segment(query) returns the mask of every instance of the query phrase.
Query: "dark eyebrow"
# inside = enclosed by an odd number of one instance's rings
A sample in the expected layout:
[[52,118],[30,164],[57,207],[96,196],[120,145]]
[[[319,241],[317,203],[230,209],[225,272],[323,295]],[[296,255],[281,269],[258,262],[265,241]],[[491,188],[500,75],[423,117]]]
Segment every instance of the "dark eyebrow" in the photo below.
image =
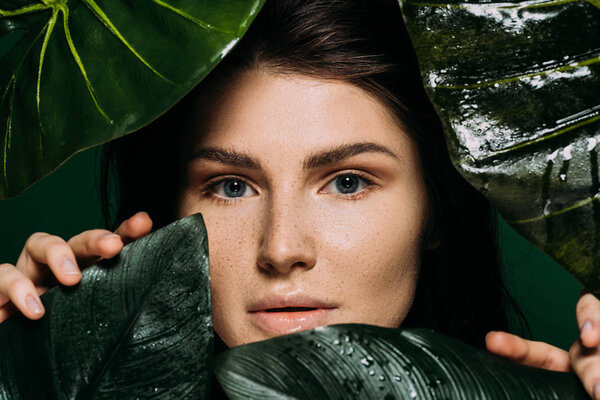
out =
[[242,168],[253,169],[260,169],[260,163],[254,158],[248,155],[232,150],[211,147],[197,150],[191,154],[190,159],[199,158],[222,163]]
[[363,153],[382,153],[390,156],[395,159],[399,159],[399,157],[386,147],[375,143],[367,142],[363,143],[358,143],[342,145],[326,151],[317,153],[310,156],[304,161],[304,169],[313,169],[336,163],[350,157]]

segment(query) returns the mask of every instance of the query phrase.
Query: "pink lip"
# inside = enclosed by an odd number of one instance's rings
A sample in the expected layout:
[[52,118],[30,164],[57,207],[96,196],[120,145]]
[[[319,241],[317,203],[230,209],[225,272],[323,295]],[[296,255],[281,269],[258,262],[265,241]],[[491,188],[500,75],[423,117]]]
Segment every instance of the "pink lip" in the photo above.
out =
[[[320,326],[326,325],[337,306],[317,300],[304,295],[297,294],[288,296],[268,296],[251,305],[249,309],[249,314],[254,324],[265,331],[276,334],[287,334],[314,328]],[[285,309],[289,307],[300,308],[310,308],[310,310],[302,310],[296,311]],[[282,311],[277,311],[277,309],[282,309]]]

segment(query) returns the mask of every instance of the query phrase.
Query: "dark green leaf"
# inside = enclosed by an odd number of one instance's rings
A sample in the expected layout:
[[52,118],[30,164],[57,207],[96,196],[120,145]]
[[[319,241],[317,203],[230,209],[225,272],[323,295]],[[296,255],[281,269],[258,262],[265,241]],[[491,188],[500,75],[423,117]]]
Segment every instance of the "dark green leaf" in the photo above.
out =
[[491,399],[495,400],[544,399],[588,399],[587,395],[575,375],[538,369],[515,364],[461,342],[425,329],[407,330],[383,328],[365,325],[336,325],[276,338],[231,349],[218,356],[214,364],[218,380],[230,399],[389,399]]
[[212,328],[206,235],[202,217],[198,214],[178,221],[125,247],[120,256],[84,271],[81,284],[77,288],[58,287],[42,295],[47,314],[40,321],[29,321],[21,315],[12,317],[0,325],[0,398],[5,399],[160,399],[199,399],[207,396],[212,358]]
[[230,0],[224,1],[202,0],[45,0],[38,2],[31,0],[2,0],[0,7],[0,39],[13,41],[15,32],[25,33],[2,59],[0,66],[0,198],[16,195],[41,177],[51,172],[77,151],[114,139],[145,125],[169,108],[203,78],[239,40],[265,0]]
[[578,1],[558,1],[538,0],[515,3],[479,1],[461,2],[449,0],[429,2],[402,0],[401,4],[410,34],[419,58],[425,85],[446,129],[450,153],[456,166],[466,179],[484,193],[515,229],[566,267],[579,281],[596,294],[600,294],[600,183],[598,165],[600,131],[600,4],[598,0]]

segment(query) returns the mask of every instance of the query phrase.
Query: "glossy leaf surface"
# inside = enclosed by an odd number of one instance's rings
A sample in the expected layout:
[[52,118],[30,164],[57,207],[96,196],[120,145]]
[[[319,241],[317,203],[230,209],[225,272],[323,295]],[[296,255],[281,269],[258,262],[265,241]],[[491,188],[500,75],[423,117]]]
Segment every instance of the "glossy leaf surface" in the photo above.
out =
[[218,381],[231,399],[337,399],[345,398],[378,399],[476,399],[482,400],[583,399],[589,398],[575,375],[538,369],[515,364],[446,336],[425,329],[407,330],[393,329],[362,325],[335,325],[233,348],[219,355],[214,363]]
[[207,397],[212,357],[212,325],[206,235],[202,217],[198,214],[178,221],[126,246],[118,257],[85,270],[79,287],[58,287],[41,296],[47,313],[40,321],[29,321],[19,313],[0,325],[0,399],[195,399]]
[[402,0],[401,5],[419,60],[426,88],[445,126],[450,153],[456,166],[464,177],[489,198],[492,203],[515,229],[566,267],[579,281],[596,294],[600,294],[600,184],[598,162],[600,142],[600,4],[597,0],[581,1],[558,1],[538,0],[518,2],[458,1],[434,1]]
[[[7,54],[0,54],[0,198],[14,196],[56,168],[75,152],[116,138],[143,126],[168,109],[204,77],[239,40],[265,0],[230,0],[224,1],[202,0],[1,0],[0,5],[0,39]],[[166,141],[170,132],[165,132]]]

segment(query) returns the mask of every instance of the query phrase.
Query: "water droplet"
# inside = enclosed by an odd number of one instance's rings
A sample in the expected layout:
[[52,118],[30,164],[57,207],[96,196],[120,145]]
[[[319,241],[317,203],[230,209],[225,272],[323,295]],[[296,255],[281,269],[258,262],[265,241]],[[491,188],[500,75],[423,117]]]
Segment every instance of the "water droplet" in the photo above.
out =
[[334,341],[333,343],[336,345],[339,345],[341,342],[337,339],[335,340]]
[[559,179],[564,182],[565,180],[566,182],[566,176],[567,178],[566,174],[562,173],[564,174],[560,174],[559,177]]
[[550,161],[554,161],[556,158],[558,154],[559,150],[558,149],[556,150],[549,155],[547,156],[547,160]]
[[413,397],[413,399],[417,397],[417,395],[416,391],[412,390],[411,389],[410,395],[412,399]]
[[402,377],[398,375],[394,375],[393,378],[395,381],[401,381],[402,379]]
[[373,370],[369,370],[369,372],[368,372],[370,376],[371,376],[375,375],[375,371]]
[[379,378],[380,381],[385,381],[385,377],[382,375],[380,375]]
[[367,358],[361,358],[360,362],[364,365],[368,367],[368,366],[372,365],[371,364]]
[[572,159],[572,155],[571,153],[573,145],[569,145],[564,148],[563,153],[562,153],[565,160],[570,160]]

